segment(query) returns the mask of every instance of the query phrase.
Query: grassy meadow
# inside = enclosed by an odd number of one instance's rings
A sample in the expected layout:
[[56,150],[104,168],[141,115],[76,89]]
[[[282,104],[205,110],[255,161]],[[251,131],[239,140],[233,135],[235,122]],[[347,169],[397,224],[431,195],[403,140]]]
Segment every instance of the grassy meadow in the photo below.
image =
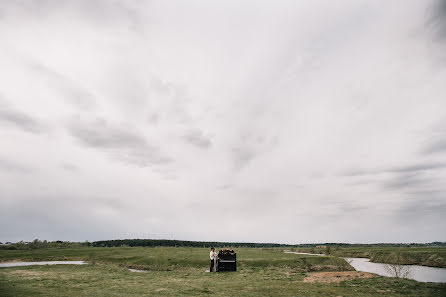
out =
[[[207,273],[209,249],[199,248],[162,247],[154,248],[131,247],[111,248],[96,248],[81,247],[77,248],[52,248],[29,250],[0,250],[0,262],[16,260],[29,261],[58,260],[86,260],[89,265],[61,265],[0,268],[0,296],[211,296],[373,296],[377,295],[388,296],[446,296],[446,284],[422,283],[410,280],[381,277],[361,278],[350,280],[331,282],[306,282],[307,278],[315,274],[332,273],[354,273],[352,267],[342,259],[332,256],[326,257],[286,254],[280,248],[237,248],[238,271],[225,273]],[[144,273],[130,272],[128,268],[145,269]]]

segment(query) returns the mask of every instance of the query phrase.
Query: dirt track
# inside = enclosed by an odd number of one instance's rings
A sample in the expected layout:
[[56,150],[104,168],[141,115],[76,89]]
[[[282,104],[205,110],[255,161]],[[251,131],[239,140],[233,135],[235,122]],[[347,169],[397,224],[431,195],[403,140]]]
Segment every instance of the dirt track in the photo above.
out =
[[325,282],[323,283],[339,282],[343,281],[356,279],[361,278],[371,278],[375,275],[367,272],[353,271],[344,271],[342,272],[318,272],[309,274],[306,278],[305,276],[304,282],[314,283],[315,282]]

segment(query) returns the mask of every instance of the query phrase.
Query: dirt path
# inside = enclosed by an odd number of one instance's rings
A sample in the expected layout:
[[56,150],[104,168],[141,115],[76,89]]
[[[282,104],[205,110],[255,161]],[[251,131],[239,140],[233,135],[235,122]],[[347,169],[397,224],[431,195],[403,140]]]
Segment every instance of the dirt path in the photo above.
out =
[[304,282],[314,283],[315,282],[322,282],[326,283],[346,281],[347,280],[370,278],[374,277],[375,275],[367,272],[353,271],[343,271],[341,272],[319,272],[308,274],[306,278],[305,276]]

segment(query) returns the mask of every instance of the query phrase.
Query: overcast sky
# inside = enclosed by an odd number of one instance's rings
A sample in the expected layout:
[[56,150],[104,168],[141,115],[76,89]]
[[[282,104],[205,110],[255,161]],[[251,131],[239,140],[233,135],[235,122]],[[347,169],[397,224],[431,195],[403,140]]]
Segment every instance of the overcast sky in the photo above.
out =
[[294,243],[317,242],[415,242],[446,241],[446,1],[407,0],[271,1],[200,1],[0,0],[0,242],[39,239],[76,241],[127,238],[164,238],[171,239]]

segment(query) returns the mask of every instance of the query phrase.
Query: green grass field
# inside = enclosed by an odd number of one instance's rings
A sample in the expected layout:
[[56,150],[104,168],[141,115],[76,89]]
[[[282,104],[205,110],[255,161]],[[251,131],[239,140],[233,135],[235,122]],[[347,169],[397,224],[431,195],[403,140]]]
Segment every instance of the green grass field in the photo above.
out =
[[[198,248],[88,248],[71,248],[24,250],[0,250],[0,261],[21,260],[86,260],[89,265],[65,265],[0,268],[0,296],[212,296],[377,296],[446,296],[446,284],[422,283],[410,280],[381,277],[377,276],[369,279],[359,279],[333,283],[308,283],[303,281],[305,277],[317,272],[352,270],[348,263],[337,257],[306,256],[283,253],[282,249],[253,249],[237,248],[238,271],[226,273],[208,273],[208,249]],[[145,273],[129,272],[128,267],[148,269]]]

